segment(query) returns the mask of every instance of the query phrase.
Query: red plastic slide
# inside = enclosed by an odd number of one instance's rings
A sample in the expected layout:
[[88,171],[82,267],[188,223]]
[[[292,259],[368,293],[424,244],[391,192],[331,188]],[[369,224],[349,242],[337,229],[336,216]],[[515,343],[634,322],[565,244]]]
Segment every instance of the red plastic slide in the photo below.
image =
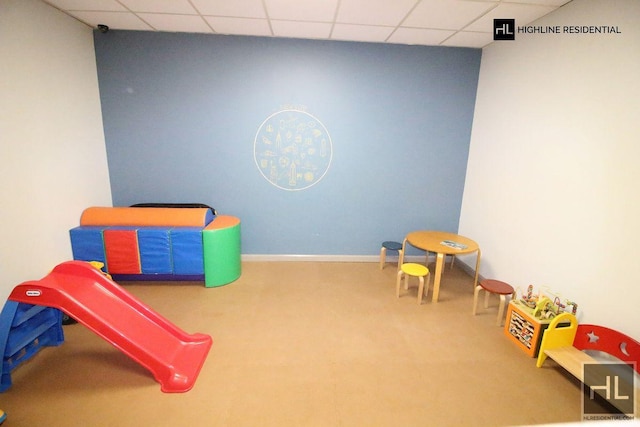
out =
[[147,306],[123,288],[108,278],[100,271],[86,262],[78,261],[70,261],[58,265],[46,276],[41,280],[25,282],[15,287],[8,299],[14,301],[58,308],[93,331],[149,370],[160,384],[162,392],[186,392],[192,388],[211,347],[212,339],[208,334],[187,334]]

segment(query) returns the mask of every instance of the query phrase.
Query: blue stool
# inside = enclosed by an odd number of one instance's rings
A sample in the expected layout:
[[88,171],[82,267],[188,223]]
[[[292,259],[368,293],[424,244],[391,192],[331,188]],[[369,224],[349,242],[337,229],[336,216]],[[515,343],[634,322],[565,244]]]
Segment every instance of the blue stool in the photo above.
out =
[[384,241],[381,248],[380,255],[380,269],[383,269],[386,261],[386,254],[387,250],[396,251],[398,252],[398,267],[399,269],[401,264],[402,258],[402,251],[403,247],[401,243],[393,241]]

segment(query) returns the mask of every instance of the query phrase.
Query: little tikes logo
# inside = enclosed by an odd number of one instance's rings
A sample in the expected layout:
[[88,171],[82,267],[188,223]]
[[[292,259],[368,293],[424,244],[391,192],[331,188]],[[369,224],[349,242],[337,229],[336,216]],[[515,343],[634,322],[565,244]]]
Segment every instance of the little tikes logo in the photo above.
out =
[[493,32],[493,40],[515,40],[515,19],[494,19]]

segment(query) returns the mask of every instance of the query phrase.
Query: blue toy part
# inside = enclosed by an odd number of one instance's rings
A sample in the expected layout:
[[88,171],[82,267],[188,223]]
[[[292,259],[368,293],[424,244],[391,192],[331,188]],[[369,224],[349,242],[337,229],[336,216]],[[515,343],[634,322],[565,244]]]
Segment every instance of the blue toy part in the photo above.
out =
[[106,263],[106,259],[103,240],[103,231],[104,227],[92,226],[80,226],[69,230],[73,256],[74,260],[91,261],[98,261]]
[[169,229],[160,227],[140,227],[137,232],[142,274],[171,274],[173,271],[172,266],[171,245]]
[[178,228],[172,228],[170,231],[172,251],[173,267],[174,274],[179,275],[189,275],[204,274],[203,245],[202,228],[192,227],[182,227]]
[[30,359],[41,349],[46,346],[58,346],[64,342],[64,336],[62,328],[62,312],[54,308],[23,303],[8,300],[0,314],[0,354],[2,354],[2,363],[0,367],[0,392],[6,391],[11,385],[11,371],[24,362]]

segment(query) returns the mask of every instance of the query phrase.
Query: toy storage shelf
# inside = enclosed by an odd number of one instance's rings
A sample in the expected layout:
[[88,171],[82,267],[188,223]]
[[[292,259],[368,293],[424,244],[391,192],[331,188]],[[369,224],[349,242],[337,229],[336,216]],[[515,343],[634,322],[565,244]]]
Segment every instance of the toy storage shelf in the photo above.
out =
[[518,301],[511,301],[508,306],[504,331],[505,335],[529,356],[535,358],[538,354],[539,348],[543,333],[551,321],[551,319],[540,319],[533,316],[533,309],[526,306]]

